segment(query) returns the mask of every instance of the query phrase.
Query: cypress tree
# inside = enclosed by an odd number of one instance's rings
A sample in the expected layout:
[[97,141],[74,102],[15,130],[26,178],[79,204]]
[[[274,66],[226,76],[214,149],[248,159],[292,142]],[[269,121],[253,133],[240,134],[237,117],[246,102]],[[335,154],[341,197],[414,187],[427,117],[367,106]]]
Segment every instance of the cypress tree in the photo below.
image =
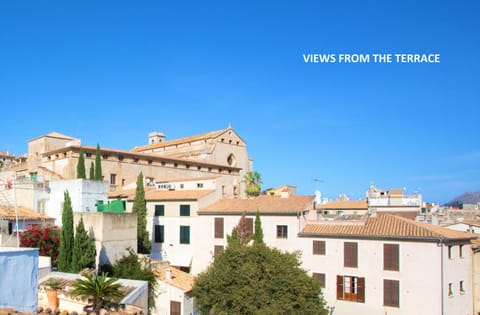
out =
[[72,257],[72,264],[70,269],[72,273],[76,273],[80,272],[83,268],[95,268],[96,250],[94,241],[85,229],[83,220],[82,216],[76,228]]
[[60,235],[60,241],[58,261],[58,270],[61,271],[66,272],[70,271],[72,260],[72,251],[74,238],[73,227],[73,212],[72,208],[71,201],[68,191],[64,191],[64,201],[62,213],[62,225]]
[[264,243],[263,239],[264,235],[263,234],[263,230],[261,225],[260,214],[258,209],[257,211],[255,221],[255,232],[253,236],[254,242],[256,244],[262,244]]
[[94,163],[95,162],[91,161],[90,170],[90,174],[89,178],[90,180],[94,180],[95,178],[95,170]]
[[146,254],[150,253],[151,243],[148,231],[146,230],[147,220],[146,221],[147,211],[146,204],[144,187],[143,182],[143,175],[141,171],[137,178],[136,189],[133,205],[132,212],[137,214],[137,251],[140,253]]
[[102,180],[102,172],[101,163],[101,159],[100,154],[101,156],[100,147],[98,143],[97,144],[95,162],[95,180]]
[[85,165],[84,153],[83,148],[80,148],[79,158],[77,164],[77,178],[81,178],[84,179],[86,178]]

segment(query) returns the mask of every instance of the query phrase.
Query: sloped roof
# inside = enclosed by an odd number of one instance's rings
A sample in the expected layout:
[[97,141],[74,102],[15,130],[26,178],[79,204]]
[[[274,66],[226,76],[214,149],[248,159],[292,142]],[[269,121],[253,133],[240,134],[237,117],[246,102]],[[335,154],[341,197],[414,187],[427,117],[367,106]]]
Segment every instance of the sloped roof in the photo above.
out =
[[135,147],[130,151],[135,152],[139,152],[147,150],[175,145],[192,142],[210,139],[216,138],[231,128],[227,128],[225,129],[219,130],[192,136],[176,139],[148,145]]
[[30,140],[29,142],[43,137],[56,138],[68,140],[77,140],[77,139],[57,132],[51,132],[46,134],[35,138]]
[[[136,191],[136,188],[131,188],[133,189],[128,189],[113,191],[108,193],[108,197],[111,198],[126,198],[133,199]],[[150,186],[145,186],[144,189],[145,193],[147,193],[149,191],[154,189],[154,187]]]
[[368,209],[368,205],[366,200],[334,200],[336,201],[328,202],[324,204],[317,205],[318,210],[319,209],[338,209],[353,210],[357,209],[366,210]]
[[308,224],[299,235],[302,236],[349,237],[372,238],[393,238],[429,240],[436,239],[472,239],[476,238],[472,234],[448,229],[443,227],[423,223],[385,213],[379,213],[374,217],[370,217],[362,224],[350,224],[347,222],[331,222]]
[[147,201],[152,200],[196,200],[209,194],[216,190],[152,190],[145,193],[145,198]]
[[[164,282],[172,285],[186,292],[190,292],[193,286],[195,278],[191,275],[176,268],[169,266],[167,266],[162,268],[153,270],[154,275],[159,279]],[[168,280],[166,278],[166,272],[167,268],[171,270],[172,279]]]
[[[35,212],[35,211],[19,206],[18,209],[18,219],[21,220],[55,220],[55,218],[47,216],[47,215]],[[8,220],[15,220],[16,218],[15,208],[14,207],[10,207],[0,206],[0,218]]]
[[290,196],[287,198],[283,198],[280,196],[262,195],[254,198],[244,199],[223,199],[199,211],[198,214],[205,213],[203,214],[214,213],[236,213],[249,212],[254,213],[258,210],[262,213],[296,213],[310,208],[313,202],[314,196]]

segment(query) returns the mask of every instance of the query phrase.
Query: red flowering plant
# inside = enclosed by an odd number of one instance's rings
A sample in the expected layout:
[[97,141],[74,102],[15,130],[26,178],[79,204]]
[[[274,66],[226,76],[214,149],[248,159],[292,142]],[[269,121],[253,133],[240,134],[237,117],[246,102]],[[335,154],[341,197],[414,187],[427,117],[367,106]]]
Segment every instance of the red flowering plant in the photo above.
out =
[[57,260],[59,249],[60,234],[60,230],[57,226],[51,227],[53,226],[42,227],[32,226],[20,234],[20,243],[22,247],[39,248],[40,256],[47,256],[51,257],[52,261],[52,266],[57,266]]

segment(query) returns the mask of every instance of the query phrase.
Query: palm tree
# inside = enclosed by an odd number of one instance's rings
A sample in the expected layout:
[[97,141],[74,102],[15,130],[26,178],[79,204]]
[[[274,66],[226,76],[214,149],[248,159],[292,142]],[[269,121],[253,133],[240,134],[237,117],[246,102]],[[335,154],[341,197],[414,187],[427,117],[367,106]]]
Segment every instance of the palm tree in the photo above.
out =
[[86,275],[84,279],[77,279],[75,284],[74,289],[71,293],[72,298],[73,297],[91,298],[93,309],[97,315],[106,301],[118,302],[124,297],[124,293],[120,290],[121,286],[119,283],[114,283],[118,280],[114,278],[107,279],[105,272],[100,276],[94,273],[90,275]]
[[249,196],[256,196],[260,195],[262,182],[261,175],[256,171],[251,171],[247,173],[246,173],[244,177],[244,181],[246,184],[245,193]]

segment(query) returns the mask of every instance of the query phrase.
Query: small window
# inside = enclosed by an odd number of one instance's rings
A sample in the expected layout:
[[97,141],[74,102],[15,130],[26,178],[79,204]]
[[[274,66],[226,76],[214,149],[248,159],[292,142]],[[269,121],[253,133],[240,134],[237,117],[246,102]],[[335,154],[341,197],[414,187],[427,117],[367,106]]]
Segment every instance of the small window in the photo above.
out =
[[313,255],[325,255],[325,241],[321,241],[315,240],[313,242]]
[[465,292],[464,281],[462,280],[463,281],[459,281],[459,284],[460,294],[465,294]]
[[356,242],[345,242],[344,245],[344,267],[348,267],[357,268],[358,266],[358,247]]
[[148,164],[150,165],[154,162],[152,160],[148,160]]
[[134,158],[133,161],[134,163],[138,163],[139,159],[138,158]]
[[453,285],[454,284],[450,283],[448,285],[448,296],[451,297],[453,296]]
[[190,244],[190,226],[180,226],[180,244]]
[[363,278],[352,276],[337,276],[337,300],[344,300],[365,303],[365,278]]
[[87,158],[91,158],[92,154],[93,153],[88,152],[86,153],[85,154]]
[[180,216],[190,216],[190,205],[180,205]]
[[284,225],[277,225],[277,238],[288,238],[288,226]]
[[110,173],[110,185],[116,185],[116,174],[112,173],[111,175]]
[[184,184],[180,184],[180,189],[184,189]]
[[464,258],[463,255],[463,245],[459,245],[459,256],[460,258]]
[[155,229],[154,238],[155,243],[164,243],[164,225],[155,225]]
[[203,188],[204,186],[204,184],[202,183],[197,183],[197,188]]
[[102,157],[104,159],[108,159],[108,155],[107,154],[103,154]]
[[400,306],[399,295],[399,281],[397,280],[388,280],[384,279],[384,306],[394,307],[398,307]]
[[215,218],[214,221],[214,237],[217,238],[223,239],[224,237],[224,218]]
[[384,270],[395,271],[399,271],[399,245],[397,244],[384,244]]
[[123,161],[124,159],[125,158],[121,155],[118,156],[118,161]]
[[155,211],[154,216],[164,216],[165,214],[165,206],[163,205],[155,205]]
[[448,246],[448,259],[452,259],[452,246]]
[[324,289],[325,287],[325,274],[323,273],[314,273],[313,272],[312,277],[315,279],[319,281],[320,285],[320,287]]

